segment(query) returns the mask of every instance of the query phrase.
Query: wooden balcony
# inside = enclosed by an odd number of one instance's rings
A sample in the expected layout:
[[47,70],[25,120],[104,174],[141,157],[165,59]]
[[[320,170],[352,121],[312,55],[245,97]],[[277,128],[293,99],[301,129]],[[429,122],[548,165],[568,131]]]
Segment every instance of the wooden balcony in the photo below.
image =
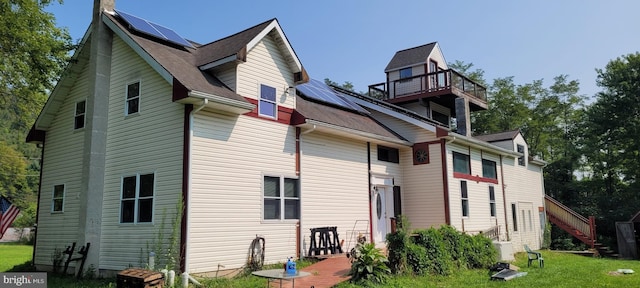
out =
[[425,98],[447,107],[454,107],[454,99],[463,97],[469,100],[471,111],[487,110],[487,93],[485,87],[475,82],[452,69],[419,75],[389,82],[387,88],[387,83],[382,83],[374,84],[369,86],[369,92],[371,96],[396,104],[400,104],[414,101]]

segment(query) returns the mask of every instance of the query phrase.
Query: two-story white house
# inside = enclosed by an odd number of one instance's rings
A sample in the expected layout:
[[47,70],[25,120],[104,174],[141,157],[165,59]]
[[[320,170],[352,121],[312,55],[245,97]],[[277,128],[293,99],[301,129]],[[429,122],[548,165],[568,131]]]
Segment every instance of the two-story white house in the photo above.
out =
[[[496,240],[511,241],[517,251],[526,243],[534,249],[540,247],[543,198],[542,162],[528,158],[526,142],[518,132],[478,137],[470,136],[469,113],[486,108],[485,88],[448,69],[437,42],[398,52],[386,69],[387,81],[376,89],[382,99],[356,94],[310,79],[276,18],[210,43],[201,44],[186,40],[172,30],[116,9],[112,1],[96,1],[93,20],[70,64],[48,100],[26,140],[43,146],[34,264],[40,269],[51,269],[53,252],[77,241],[79,246],[91,243],[85,266],[106,272],[145,264],[147,248],[160,231],[169,236],[173,227],[161,224],[178,216],[180,270],[192,273],[205,273],[222,269],[237,269],[246,265],[247,251],[257,234],[265,239],[265,263],[281,262],[290,256],[306,257],[312,249],[311,228],[336,227],[343,250],[351,249],[358,233],[368,235],[370,241],[382,245],[396,215],[406,215],[415,229],[448,224],[468,233],[490,232]],[[451,129],[452,119],[456,119],[456,132]],[[182,215],[178,215],[177,205],[182,205]]]

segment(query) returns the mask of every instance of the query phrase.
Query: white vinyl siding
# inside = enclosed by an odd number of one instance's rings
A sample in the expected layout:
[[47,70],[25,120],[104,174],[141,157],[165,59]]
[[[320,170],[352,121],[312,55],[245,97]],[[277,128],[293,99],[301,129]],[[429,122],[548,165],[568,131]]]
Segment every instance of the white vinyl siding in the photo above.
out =
[[287,93],[287,88],[294,85],[293,75],[286,61],[272,36],[268,35],[247,53],[247,61],[238,65],[237,70],[238,80],[237,93],[246,97],[258,100],[260,96],[260,84],[267,85],[276,89],[276,105],[294,109],[294,96]]
[[[147,256],[147,248],[158,234],[162,219],[166,217],[166,223],[163,231],[164,235],[171,235],[171,222],[175,217],[175,210],[181,198],[182,192],[182,165],[184,122],[184,105],[172,102],[172,87],[118,38],[114,36],[110,90],[109,112],[106,149],[105,187],[100,257],[101,269],[121,270],[131,266],[145,265],[140,258],[141,253]],[[120,223],[121,192],[122,176],[136,175],[138,173],[154,173],[155,185],[153,204],[153,222],[143,223]],[[122,115],[125,104],[124,92],[126,85],[136,81],[141,81],[141,95],[144,99],[139,113],[133,117]]]
[[233,91],[236,91],[236,83],[237,79],[236,74],[236,68],[234,65],[234,67],[215,72],[214,75],[223,83],[227,86]]
[[340,239],[345,239],[344,251],[350,248],[348,244],[354,245],[357,235],[351,233],[357,220],[369,221],[369,175],[367,165],[367,142],[356,141],[315,131],[301,136],[301,179],[302,201],[301,230],[302,228],[304,255],[308,253],[311,228],[336,226]]
[[[82,130],[74,130],[74,113],[76,106],[76,102],[84,100],[87,96],[88,86],[87,74],[88,66],[81,68],[81,73],[66,97],[62,97],[63,101],[52,122],[51,127],[47,132],[43,159],[40,202],[38,206],[40,216],[38,222],[38,234],[35,258],[35,264],[39,266],[51,266],[51,256],[55,249],[63,250],[73,242],[77,241],[77,237],[79,213],[79,195],[82,191],[81,182],[84,140],[84,134]],[[65,194],[64,213],[51,214],[51,200],[53,196],[53,187],[61,183],[65,183]],[[69,266],[75,266],[72,262]]]
[[[241,268],[245,263],[245,257],[247,249],[253,239],[258,235],[265,237],[269,247],[266,251],[265,262],[274,263],[295,255],[296,239],[296,224],[299,220],[263,221],[263,176],[270,176],[296,178],[295,163],[295,128],[287,125],[252,117],[225,115],[201,111],[195,115],[193,130],[192,161],[192,182],[189,219],[189,239],[188,256],[190,273],[206,272],[218,269],[218,264],[224,265],[228,269]],[[307,196],[302,188],[300,195],[303,202]],[[260,141],[256,141],[256,135],[260,135]]]
[[[504,215],[505,215],[502,193],[500,181],[500,177],[498,177],[499,184],[471,180],[453,177],[453,152],[469,155],[471,168],[469,176],[476,177],[482,177],[482,159],[496,162],[496,169],[497,175],[500,175],[501,169],[499,162],[500,157],[489,152],[467,147],[457,144],[449,144],[447,147],[447,166],[449,178],[449,191],[451,215],[451,225],[455,227],[459,230],[471,233],[475,233],[489,229],[497,225],[500,226],[501,239],[506,239],[506,227]],[[469,217],[462,217],[461,202],[460,181],[467,181],[469,213]],[[501,204],[496,205],[496,216],[491,216],[491,211],[488,204],[489,198],[489,187],[494,185],[494,190],[495,202]]]

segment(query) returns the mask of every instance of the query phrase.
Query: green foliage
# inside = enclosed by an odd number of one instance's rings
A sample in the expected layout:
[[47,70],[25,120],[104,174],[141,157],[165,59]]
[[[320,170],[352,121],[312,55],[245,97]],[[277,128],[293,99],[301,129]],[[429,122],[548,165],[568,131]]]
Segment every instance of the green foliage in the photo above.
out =
[[400,231],[386,235],[389,258],[389,265],[395,274],[411,273],[418,275],[450,275],[455,268],[486,268],[495,263],[497,259],[497,252],[490,239],[482,235],[471,236],[460,232],[449,226],[445,225],[437,229],[433,228],[425,230],[419,230],[411,232]]
[[161,223],[157,231],[155,239],[151,243],[147,243],[147,255],[140,255],[141,261],[144,261],[144,256],[148,256],[151,251],[155,253],[155,270],[165,269],[169,270],[180,271],[180,249],[179,245],[180,239],[180,226],[184,205],[181,199],[176,204],[170,228],[171,233],[167,238],[165,235],[167,228],[167,209],[163,210]]
[[543,239],[542,248],[545,249],[549,249],[551,246],[552,239],[551,236],[552,225],[551,224],[548,220],[545,224],[544,232],[543,235]]
[[391,272],[387,264],[388,260],[381,251],[382,250],[376,248],[374,244],[368,243],[358,247],[359,252],[353,262],[349,274],[352,278],[351,281],[355,283],[384,283]]

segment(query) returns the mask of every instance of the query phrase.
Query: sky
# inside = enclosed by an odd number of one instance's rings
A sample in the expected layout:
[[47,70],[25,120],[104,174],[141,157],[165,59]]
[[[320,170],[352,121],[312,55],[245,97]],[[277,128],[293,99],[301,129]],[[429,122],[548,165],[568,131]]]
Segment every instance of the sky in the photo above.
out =
[[[604,69],[609,60],[640,51],[640,1],[632,0],[549,0],[525,1],[501,0],[469,1],[395,0],[391,1],[373,0],[362,1],[352,0],[293,1],[285,0],[260,1],[192,0],[115,0],[117,9],[173,29],[183,37],[204,44],[231,35],[273,18],[277,18],[292,47],[311,78],[322,80],[327,78],[339,83],[352,82],[356,91],[366,92],[369,85],[386,81],[384,69],[396,51],[438,41],[447,62],[463,61],[485,71],[485,79],[489,82],[496,78],[513,76],[516,84],[523,84],[542,79],[546,87],[552,85],[554,77],[564,74],[580,82],[580,94],[591,97],[603,89],[596,85],[596,68]],[[83,0],[67,0],[62,4],[55,3],[44,9],[54,14],[58,26],[67,28],[74,41],[81,39],[90,23],[93,1]]]

